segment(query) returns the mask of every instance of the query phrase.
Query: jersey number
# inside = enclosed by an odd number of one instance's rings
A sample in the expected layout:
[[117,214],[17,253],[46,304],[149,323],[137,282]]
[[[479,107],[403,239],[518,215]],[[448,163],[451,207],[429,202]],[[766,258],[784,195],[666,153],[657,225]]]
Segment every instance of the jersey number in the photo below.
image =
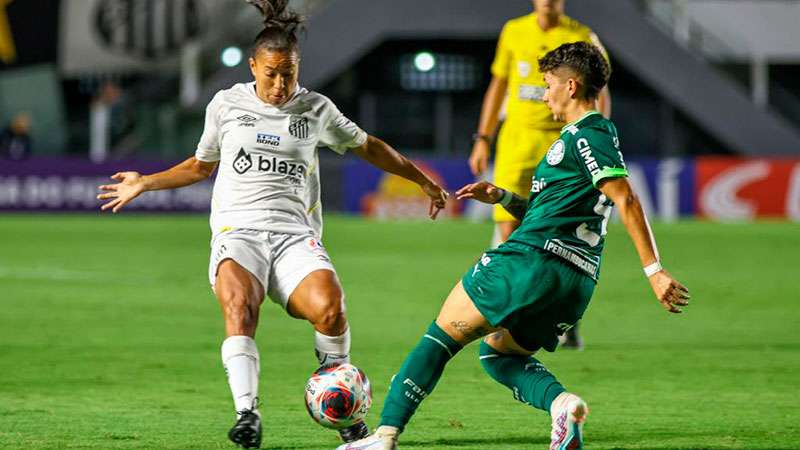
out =
[[582,223],[576,230],[577,237],[593,247],[597,246],[600,242],[601,238],[607,234],[607,226],[612,210],[612,206],[607,204],[606,205],[607,197],[604,195],[600,195],[596,204],[593,209],[594,212],[603,218],[601,222],[600,234],[590,230],[587,223]]

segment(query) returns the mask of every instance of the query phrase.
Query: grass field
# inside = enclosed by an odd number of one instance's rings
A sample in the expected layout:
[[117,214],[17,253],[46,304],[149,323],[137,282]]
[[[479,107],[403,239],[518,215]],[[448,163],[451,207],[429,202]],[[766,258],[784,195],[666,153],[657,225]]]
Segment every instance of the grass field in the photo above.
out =
[[[211,449],[232,448],[224,437],[233,420],[232,403],[220,361],[221,315],[206,282],[208,232],[205,216],[51,216],[3,215],[0,224],[0,448]],[[631,246],[619,224],[611,226],[600,284],[583,324],[587,350],[539,355],[569,389],[584,395],[593,410],[586,428],[588,449],[800,449],[800,397],[800,268],[796,255],[800,247],[800,226],[774,223],[724,225],[688,222],[655,226],[666,266],[693,291],[693,304],[683,316],[668,316],[653,298]],[[381,223],[329,216],[324,239],[345,287],[353,333],[353,359],[373,381],[375,400],[368,422],[376,425],[390,377],[432,319],[446,293],[482,251],[490,233],[490,225],[458,222]],[[424,403],[401,441],[401,449],[545,449],[550,439],[547,414],[514,402],[509,391],[483,375],[474,345],[465,349],[448,367],[435,393]],[[257,338],[262,356],[261,392],[265,411],[264,449],[330,449],[337,445],[336,434],[321,429],[307,417],[302,400],[305,379],[315,368],[310,326],[287,317],[278,306],[266,304]]]

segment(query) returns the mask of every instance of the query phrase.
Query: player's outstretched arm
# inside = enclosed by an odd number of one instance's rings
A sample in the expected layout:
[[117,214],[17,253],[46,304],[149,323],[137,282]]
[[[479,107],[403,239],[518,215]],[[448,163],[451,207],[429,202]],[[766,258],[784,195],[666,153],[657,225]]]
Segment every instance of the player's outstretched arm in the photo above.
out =
[[599,182],[599,188],[603,194],[614,202],[619,209],[621,218],[633,242],[638,253],[643,267],[653,290],[658,300],[666,310],[672,313],[678,313],[682,312],[680,307],[688,305],[690,296],[687,288],[674,278],[661,266],[655,240],[646,217],[637,196],[626,178],[609,178]]
[[499,112],[507,93],[508,85],[508,80],[504,78],[493,76],[489,86],[485,94],[481,110],[478,129],[470,156],[468,162],[472,173],[477,176],[481,175],[488,167],[491,143],[496,133],[499,117]]
[[449,194],[444,189],[431,179],[414,164],[386,143],[373,136],[368,136],[366,142],[362,145],[353,149],[354,153],[371,164],[385,171],[402,177],[418,184],[431,201],[429,212],[430,219],[435,219],[439,212],[444,207]]
[[486,181],[482,181],[469,184],[456,191],[457,200],[467,199],[471,199],[490,204],[500,203],[507,211],[519,220],[522,221],[527,210],[528,204],[528,200],[522,198],[511,192],[498,187]]
[[206,162],[198,160],[194,156],[167,170],[149,175],[142,175],[137,172],[119,172],[110,177],[119,183],[99,186],[100,191],[106,191],[96,196],[100,200],[110,200],[101,206],[101,210],[112,209],[113,213],[117,213],[121,208],[145,191],[169,189],[190,185],[208,178],[217,166],[217,162]]

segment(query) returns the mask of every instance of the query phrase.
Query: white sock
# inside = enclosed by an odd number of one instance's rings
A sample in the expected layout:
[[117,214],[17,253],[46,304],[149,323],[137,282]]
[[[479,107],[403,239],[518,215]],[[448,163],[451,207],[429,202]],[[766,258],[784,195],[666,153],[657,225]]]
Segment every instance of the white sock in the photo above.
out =
[[550,411],[551,417],[556,418],[560,410],[565,407],[568,403],[574,400],[579,400],[580,398],[576,395],[565,391],[559,394],[553,401],[551,405]]
[[374,433],[380,437],[387,437],[396,440],[398,436],[398,429],[397,427],[382,425],[384,426],[379,426]]
[[320,365],[349,363],[349,357],[351,342],[349,327],[341,336],[328,336],[316,331],[315,334],[315,344],[316,354]]
[[253,338],[246,336],[230,336],[223,342],[221,350],[222,359],[228,378],[237,413],[244,410],[255,410],[258,392],[258,380],[260,368],[260,359],[256,344]]

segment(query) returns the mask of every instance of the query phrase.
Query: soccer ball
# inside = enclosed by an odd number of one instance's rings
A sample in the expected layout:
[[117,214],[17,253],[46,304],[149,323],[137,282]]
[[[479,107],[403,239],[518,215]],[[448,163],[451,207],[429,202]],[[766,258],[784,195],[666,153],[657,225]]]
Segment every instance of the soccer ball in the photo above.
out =
[[324,427],[334,429],[342,429],[363,421],[371,405],[372,397],[370,383],[363,371],[351,364],[324,365],[312,374],[306,385],[305,394],[305,402],[309,415],[318,423]]

